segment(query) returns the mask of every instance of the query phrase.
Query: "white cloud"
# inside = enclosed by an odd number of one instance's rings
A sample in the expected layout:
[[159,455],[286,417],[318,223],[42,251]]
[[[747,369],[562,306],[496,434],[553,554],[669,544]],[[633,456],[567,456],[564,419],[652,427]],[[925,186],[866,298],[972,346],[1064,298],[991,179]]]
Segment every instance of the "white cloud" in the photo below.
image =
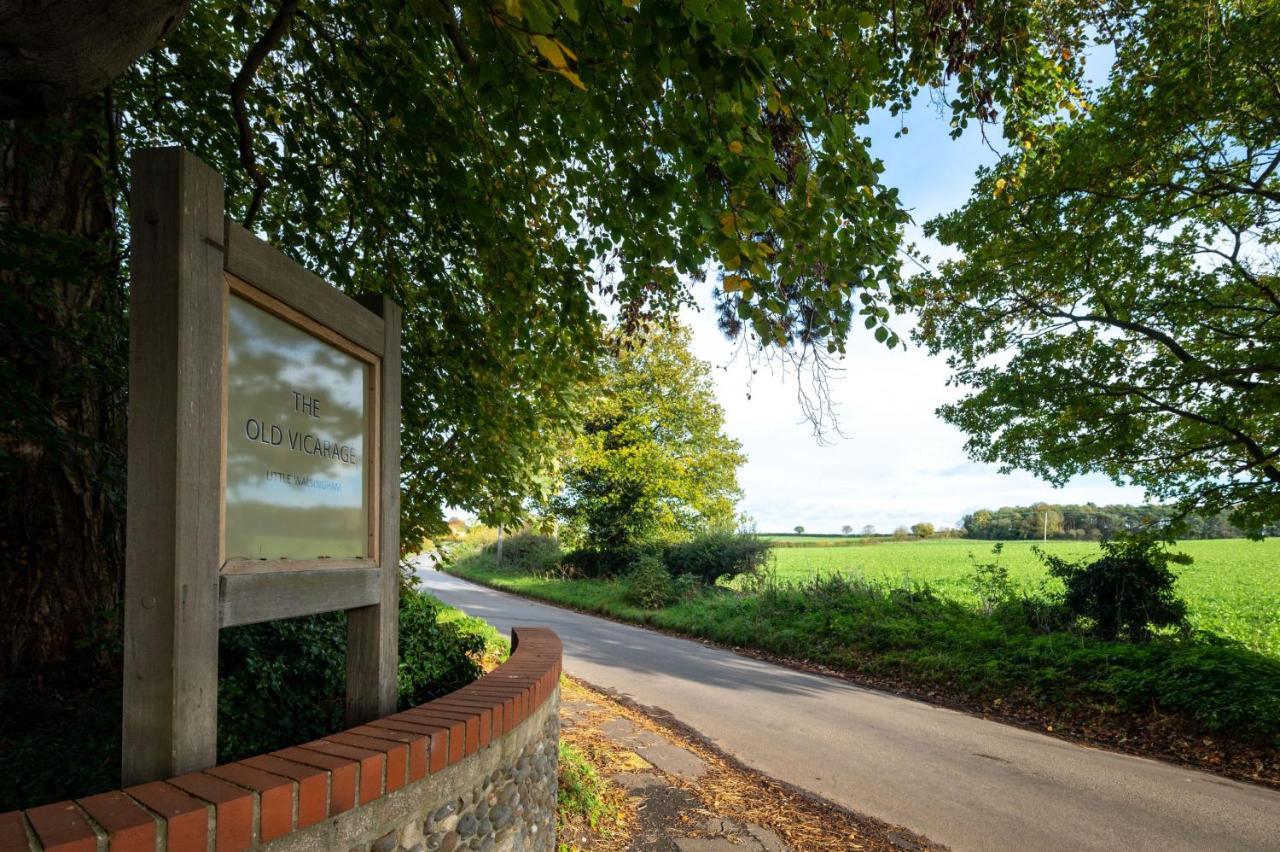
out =
[[[838,532],[841,526],[873,524],[883,531],[922,520],[949,527],[974,508],[1026,504],[1038,501],[1117,503],[1142,501],[1141,489],[1117,487],[1101,477],[1084,477],[1059,490],[1023,471],[1003,476],[994,466],[971,463],[964,452],[965,435],[936,417],[936,407],[959,397],[961,390],[946,385],[949,372],[943,361],[915,348],[889,350],[857,327],[851,336],[843,372],[831,377],[830,388],[846,438],[824,447],[814,437],[796,399],[796,378],[762,369],[753,377],[743,359],[733,360],[734,347],[721,336],[710,308],[710,282],[693,287],[703,310],[685,312],[683,318],[693,329],[696,355],[716,366],[717,395],[726,412],[726,431],[741,441],[749,458],[739,477],[745,493],[742,509],[755,518],[761,531],[785,531],[800,523],[810,532]],[[920,227],[928,218],[961,205],[969,194],[975,169],[996,156],[975,133],[950,141],[947,122],[926,105],[910,111],[908,136],[893,139],[899,120],[880,115],[871,124],[875,152],[885,161],[884,182],[897,188],[915,223],[908,228],[908,239],[919,242],[935,262],[951,251],[921,237]],[[895,326],[901,335],[910,330],[901,319]]]

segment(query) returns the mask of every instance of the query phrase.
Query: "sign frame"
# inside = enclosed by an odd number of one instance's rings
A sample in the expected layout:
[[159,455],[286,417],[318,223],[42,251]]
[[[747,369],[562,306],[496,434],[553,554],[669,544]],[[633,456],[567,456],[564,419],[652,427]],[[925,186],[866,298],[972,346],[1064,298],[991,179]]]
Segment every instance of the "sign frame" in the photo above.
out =
[[[224,216],[224,180],[216,171],[180,147],[136,151],[132,161],[129,416],[124,617],[124,680],[122,776],[125,785],[154,781],[216,764],[218,631],[225,627],[338,610],[347,611],[346,716],[351,725],[393,713],[397,699],[399,563],[400,308],[386,296],[353,300]],[[232,293],[338,348],[362,352],[373,360],[366,399],[365,484],[369,517],[366,559],[225,560],[228,310]]]
[[[377,463],[380,440],[378,427],[382,414],[380,410],[382,355],[371,351],[314,320],[229,271],[226,275],[230,297],[237,297],[321,341],[362,362],[369,370],[364,396],[367,421],[364,435],[366,463],[365,494],[367,531],[364,556],[359,558],[279,559],[227,559],[225,543],[225,518],[221,528],[223,533],[222,568],[224,596],[221,619],[224,627],[266,620],[281,616],[255,617],[252,600],[226,600],[227,576],[319,570],[366,570],[377,566],[380,496],[378,485],[381,472]],[[223,352],[224,386],[229,390],[229,346],[224,343]],[[229,407],[224,401],[222,408],[224,443],[232,428],[228,420]],[[226,482],[224,458],[224,473],[221,487],[225,507]],[[238,256],[233,252],[228,252],[228,261]],[[234,593],[238,581],[230,581]]]

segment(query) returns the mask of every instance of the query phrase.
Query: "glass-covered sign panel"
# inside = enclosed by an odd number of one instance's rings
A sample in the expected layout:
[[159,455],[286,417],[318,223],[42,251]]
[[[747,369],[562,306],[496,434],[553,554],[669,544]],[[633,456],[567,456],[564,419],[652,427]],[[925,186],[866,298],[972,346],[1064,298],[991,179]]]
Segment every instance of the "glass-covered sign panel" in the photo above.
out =
[[233,294],[229,302],[226,453],[225,556],[227,560],[346,558],[366,557],[369,516],[367,501],[366,396],[368,364]]

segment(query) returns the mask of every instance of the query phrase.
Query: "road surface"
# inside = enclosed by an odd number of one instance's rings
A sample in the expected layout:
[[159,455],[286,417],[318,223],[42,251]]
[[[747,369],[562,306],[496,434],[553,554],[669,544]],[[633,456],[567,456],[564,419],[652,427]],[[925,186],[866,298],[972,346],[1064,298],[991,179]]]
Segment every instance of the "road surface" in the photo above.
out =
[[545,605],[469,583],[432,569],[419,572],[429,592],[508,633],[512,625],[549,626],[564,642],[565,670],[596,686],[614,690],[643,705],[668,711],[744,764],[854,810],[908,828],[956,850],[1162,850],[1280,850],[1280,793],[1152,760],[1098,750],[841,681],[762,662],[710,646]]

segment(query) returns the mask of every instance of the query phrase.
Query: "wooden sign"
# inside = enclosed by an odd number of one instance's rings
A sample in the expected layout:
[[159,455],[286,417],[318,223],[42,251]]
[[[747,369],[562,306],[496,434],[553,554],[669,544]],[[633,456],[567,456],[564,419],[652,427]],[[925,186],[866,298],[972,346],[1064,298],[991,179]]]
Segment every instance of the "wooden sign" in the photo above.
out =
[[216,764],[218,632],[220,628],[336,610],[348,613],[347,716],[353,724],[395,711],[398,631],[400,308],[384,297],[354,301],[223,216],[223,178],[188,152],[173,148],[141,151],[134,156],[131,205],[130,380],[126,579],[123,781],[135,785]]

